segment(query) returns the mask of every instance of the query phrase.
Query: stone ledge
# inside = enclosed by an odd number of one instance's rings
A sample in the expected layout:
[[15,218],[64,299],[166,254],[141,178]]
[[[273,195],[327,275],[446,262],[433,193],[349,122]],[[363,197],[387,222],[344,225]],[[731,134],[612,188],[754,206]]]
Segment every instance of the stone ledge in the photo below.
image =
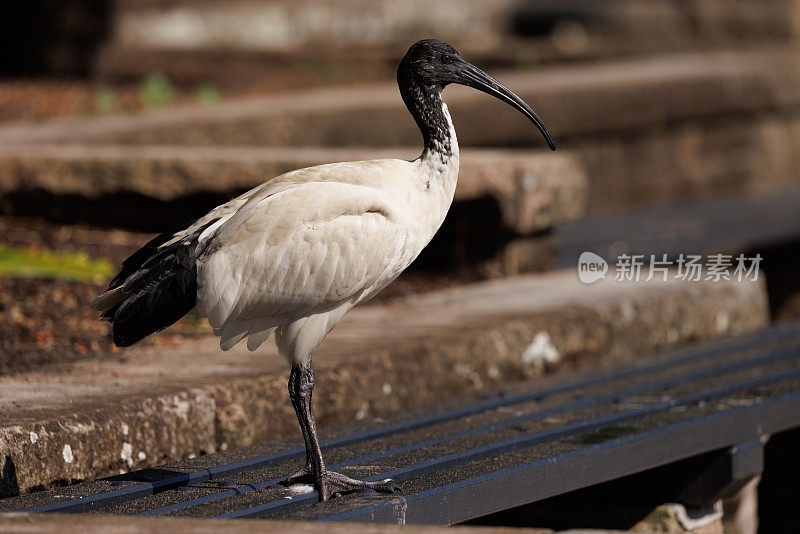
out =
[[[577,2],[552,3],[493,1],[474,2],[409,0],[400,5],[389,0],[361,0],[344,3],[273,0],[267,4],[244,0],[220,9],[215,2],[160,1],[117,2],[116,28],[96,64],[100,77],[138,79],[152,72],[163,72],[184,83],[210,82],[224,86],[275,82],[275,77],[308,79],[317,73],[320,61],[330,65],[318,78],[322,81],[364,77],[366,72],[392,76],[392,65],[413,41],[433,35],[452,43],[471,60],[505,64],[535,64],[692,50],[731,48],[791,41],[797,32],[793,24],[793,3],[785,0],[704,0],[687,3],[679,0],[650,0],[644,8],[639,0],[606,0],[601,3]],[[525,26],[531,22],[536,25],[553,25],[539,36],[510,35],[511,26]],[[191,14],[194,32],[168,32]],[[242,25],[252,30],[243,34]],[[252,29],[254,17],[259,29]]]
[[[764,283],[655,283],[623,284],[608,280],[585,287],[572,271],[488,282],[420,296],[388,306],[365,306],[353,311],[320,348],[315,359],[319,421],[325,426],[402,409],[539,376],[543,371],[634,362],[657,351],[701,340],[762,329],[769,321]],[[256,354],[241,346],[223,354],[210,336],[171,347],[138,347],[101,360],[77,362],[65,370],[0,377],[0,464],[4,495],[151,466],[214,450],[241,446],[296,431],[296,423],[286,395],[287,368],[271,344]]]
[[[582,65],[553,67],[532,72],[493,72],[499,79],[539,110],[557,138],[625,132],[687,119],[713,118],[730,114],[768,112],[800,104],[800,69],[795,48],[770,47],[754,51],[687,54]],[[10,123],[0,128],[0,142],[7,144],[95,142],[149,144],[345,146],[418,146],[420,134],[400,99],[395,83],[309,90],[228,100],[209,107],[185,106],[131,116],[122,115],[52,121],[44,124],[29,122]],[[454,85],[444,92],[463,146],[542,146],[541,136],[526,119],[503,104],[479,92]]]
[[[745,190],[758,190],[794,182],[800,161],[796,132],[800,129],[800,71],[797,51],[786,47],[771,47],[753,51],[692,54],[549,68],[527,73],[494,73],[539,110],[556,136],[560,149],[571,148],[585,161],[590,184],[588,212],[597,213]],[[18,123],[0,127],[0,144],[81,143],[283,146],[418,146],[420,137],[393,84],[379,84],[229,100],[209,108],[183,107],[136,116],[112,116],[51,122],[46,124]],[[461,87],[452,87],[445,93],[463,146],[543,147],[541,136],[524,117],[486,95]]]
[[[355,532],[365,534],[546,534],[554,531],[547,529],[481,527],[449,527],[406,525],[355,525],[344,523],[330,523],[242,520],[228,519],[222,520],[161,517],[157,518],[100,516],[71,514],[27,514],[9,513],[0,515],[0,527],[5,534],[30,534],[34,533],[49,534],[113,534],[117,533],[132,534],[173,534],[177,533],[196,534],[237,534],[244,532],[255,534],[284,534],[288,532],[299,534],[351,534]],[[580,534],[587,531],[571,531],[564,534]]]
[[[291,170],[322,163],[394,157],[414,159],[420,151],[413,149],[327,148],[271,147],[267,148],[103,145],[49,145],[0,146],[0,196],[38,188],[56,195],[75,195],[94,198],[121,193],[132,193],[167,201],[198,193],[235,193],[255,186],[270,178]],[[517,233],[526,234],[581,217],[585,210],[588,188],[585,170],[577,157],[568,153],[524,152],[473,149],[463,151],[456,201],[476,199],[485,196],[493,197],[499,204],[505,224]]]
[[5,454],[0,497],[13,493],[16,485],[19,490],[28,491],[82,479],[95,473],[115,474],[126,471],[135,464],[157,465],[167,460],[217,450],[214,435],[215,406],[213,398],[203,389],[191,389],[158,396],[144,396],[126,399],[122,402],[100,402],[72,410],[68,408],[54,418],[45,418],[26,424],[0,427],[0,455]]

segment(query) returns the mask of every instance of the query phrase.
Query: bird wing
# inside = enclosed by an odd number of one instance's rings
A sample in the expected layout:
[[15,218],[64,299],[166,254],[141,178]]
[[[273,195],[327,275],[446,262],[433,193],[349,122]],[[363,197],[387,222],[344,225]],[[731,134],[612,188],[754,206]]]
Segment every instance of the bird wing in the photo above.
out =
[[355,300],[367,290],[392,280],[405,268],[407,230],[386,192],[365,185],[327,181],[315,181],[268,188],[254,195],[232,216],[217,228],[213,235],[201,244],[198,253],[198,308],[208,316],[210,324],[218,331],[234,323],[239,330],[256,328],[263,331],[289,319],[335,307],[349,300]]
[[163,248],[188,236],[203,228],[200,242],[204,241],[215,234],[219,227],[236,214],[246,205],[262,201],[269,197],[297,187],[309,184],[330,183],[371,186],[382,173],[401,174],[409,170],[409,162],[395,159],[346,162],[324,164],[291,171],[275,177],[218,206],[186,227],[170,235],[167,241],[158,243],[159,248]]

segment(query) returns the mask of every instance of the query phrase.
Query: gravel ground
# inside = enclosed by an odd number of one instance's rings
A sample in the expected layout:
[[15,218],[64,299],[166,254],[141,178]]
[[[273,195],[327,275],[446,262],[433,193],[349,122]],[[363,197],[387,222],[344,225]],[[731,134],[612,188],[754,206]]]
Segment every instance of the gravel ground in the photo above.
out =
[[37,247],[66,252],[86,252],[92,259],[105,258],[114,265],[119,265],[128,256],[152,238],[154,234],[116,229],[100,228],[84,225],[65,225],[51,223],[41,219],[5,217],[0,216],[0,243],[12,246]]
[[[107,114],[132,114],[157,108],[194,103],[199,105],[213,103],[217,99],[278,93],[294,89],[298,90],[331,85],[347,85],[379,80],[383,81],[392,79],[395,68],[382,65],[366,65],[357,70],[352,68],[344,72],[323,72],[276,68],[269,76],[263,76],[235,86],[218,89],[212,85],[204,84],[185,86],[169,83],[169,99],[156,105],[149,104],[140,84],[133,83],[109,85],[91,81],[47,79],[28,79],[0,80],[0,121],[31,120],[35,121],[57,118],[89,116]],[[213,94],[212,101],[208,102],[209,91]]]
[[[23,120],[39,120],[63,117],[69,117],[102,114],[104,110],[98,109],[99,97],[105,86],[77,81],[16,80],[0,82],[0,121]],[[122,113],[134,113],[146,108],[135,86],[114,87],[114,102],[107,112]],[[191,102],[192,96],[180,91],[173,93],[173,103]]]
[[[108,325],[98,320],[98,315],[90,306],[91,299],[105,288],[104,284],[32,278],[0,277],[0,374],[15,373],[47,365],[59,366],[74,360],[112,354],[119,350],[112,343]],[[106,258],[114,265],[118,265],[130,254],[151,238],[152,234],[78,225],[57,225],[41,220],[0,217],[0,243],[17,246],[30,246],[70,252],[85,251],[91,258]],[[479,279],[476,273],[447,274],[412,271],[404,274],[376,297],[374,303],[389,305],[411,295],[461,284]],[[204,318],[188,317],[143,344],[176,345],[189,336],[208,335],[212,332]]]
[[[119,350],[112,343],[108,325],[99,321],[98,315],[90,306],[90,301],[104,287],[98,284],[59,280],[0,277],[0,374],[13,373],[32,369],[47,364],[60,365],[73,360],[113,353]],[[145,342],[146,344],[173,345],[180,343],[184,337],[210,333],[210,329],[203,321],[183,320],[164,333]]]

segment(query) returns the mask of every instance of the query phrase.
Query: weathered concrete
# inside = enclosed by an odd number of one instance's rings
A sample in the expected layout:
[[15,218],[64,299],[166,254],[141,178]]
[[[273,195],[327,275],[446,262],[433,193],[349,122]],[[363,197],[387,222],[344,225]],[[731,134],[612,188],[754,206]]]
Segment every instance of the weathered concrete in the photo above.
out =
[[[638,0],[609,0],[599,7],[575,5],[558,9],[552,6],[522,5],[512,0],[475,1],[465,5],[457,0],[445,0],[433,6],[423,0],[408,0],[400,5],[390,0],[359,0],[346,3],[313,1],[280,0],[267,3],[244,0],[221,8],[219,2],[194,2],[185,0],[127,1],[118,2],[112,43],[116,46],[138,50],[182,50],[205,51],[222,49],[242,51],[300,51],[316,45],[324,53],[359,50],[369,47],[381,49],[402,46],[433,33],[470,51],[488,51],[507,44],[515,38],[507,32],[514,18],[523,15],[546,23],[570,15],[596,22],[586,29],[594,35],[614,35],[619,40],[625,40],[631,49],[636,46],[665,51],[689,43],[707,42],[727,45],[788,39],[796,31],[791,22],[792,0],[762,0],[757,6],[747,0],[704,0],[689,3],[676,0],[652,0],[645,9]],[[190,23],[193,31],[185,31]]]
[[[559,139],[595,134],[612,135],[676,121],[769,111],[796,105],[800,100],[800,68],[794,48],[768,48],[760,51],[693,54],[550,68],[529,72],[497,72],[493,73],[539,111]],[[33,123],[8,124],[0,128],[0,142],[12,144],[91,141],[151,144],[357,146],[418,146],[420,134],[404,107],[394,83],[313,90],[224,101],[212,107],[185,106],[133,116],[109,116],[86,119],[68,119],[41,124]],[[529,122],[502,103],[472,89],[452,85],[444,92],[463,146],[541,146],[541,136]]]
[[[800,126],[800,60],[793,49],[772,48],[744,53],[698,54],[545,69],[531,73],[495,73],[538,110],[555,134],[560,148],[573,148],[586,162],[590,185],[589,212],[608,212],[635,205],[647,205],[734,190],[761,189],[795,181],[800,159],[797,132]],[[419,145],[419,134],[392,84],[330,89],[228,101],[211,108],[181,108],[133,117],[103,117],[43,124],[14,124],[0,128],[0,144],[63,143],[91,143],[277,146],[352,146],[379,147]],[[454,86],[445,92],[463,146],[542,147],[541,137],[526,119],[503,104],[473,90]]]
[[[215,405],[213,398],[203,389],[189,389],[162,395],[131,396],[120,402],[115,399],[101,400],[93,405],[83,404],[78,408],[68,405],[61,408],[57,417],[45,418],[22,425],[10,424],[15,418],[14,403],[24,404],[24,400],[12,401],[12,406],[5,409],[6,424],[0,429],[0,462],[3,474],[0,485],[0,497],[80,480],[102,473],[126,472],[135,465],[157,465],[170,459],[216,450],[214,429]],[[95,388],[102,388],[102,384],[95,384]]]
[[[161,200],[171,200],[198,193],[223,193],[232,195],[290,170],[323,163],[392,157],[415,159],[419,151],[415,149],[325,148],[271,147],[267,148],[103,145],[49,145],[0,146],[0,196],[39,188],[53,194],[95,198],[118,193],[133,193]],[[584,214],[588,190],[585,168],[575,156],[565,152],[523,152],[473,149],[464,151],[455,201],[468,200],[489,196],[498,201],[505,224],[518,233],[525,234],[578,218]]]
[[[235,3],[205,2],[200,3],[182,0],[151,0],[147,2],[122,0],[117,9],[113,35],[115,44],[126,48],[158,50],[202,50],[275,51],[300,50],[313,45],[342,49],[371,46],[400,45],[434,33],[445,39],[471,38],[472,46],[491,46],[505,29],[514,0],[479,0],[466,5],[458,0],[445,0],[433,5],[422,0],[412,0],[400,3],[383,0],[357,0],[346,3],[314,0],[274,0],[267,3],[250,0],[241,0]],[[194,30],[187,33],[187,24]]]
[[[428,294],[385,306],[367,306],[354,310],[320,347],[315,358],[319,423],[323,426],[375,415],[533,377],[546,371],[631,362],[657,351],[703,339],[746,332],[766,326],[768,317],[764,283],[683,283],[679,282],[617,283],[612,278],[586,287],[572,271],[489,282]],[[297,430],[295,419],[286,395],[287,368],[270,343],[256,354],[239,345],[225,354],[219,351],[215,337],[186,341],[174,347],[156,346],[130,349],[101,360],[78,362],[63,370],[0,377],[0,466],[6,495],[73,480],[93,478],[214,450],[245,445]]]

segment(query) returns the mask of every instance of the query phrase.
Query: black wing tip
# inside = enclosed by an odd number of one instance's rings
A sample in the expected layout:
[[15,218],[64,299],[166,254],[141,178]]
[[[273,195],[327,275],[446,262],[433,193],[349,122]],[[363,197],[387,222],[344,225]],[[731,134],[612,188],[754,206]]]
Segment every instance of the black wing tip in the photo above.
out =
[[125,286],[125,297],[101,313],[101,319],[111,322],[114,344],[119,347],[128,347],[137,343],[173,324],[195,307],[197,295],[197,271],[195,250],[200,234],[209,225],[204,225],[192,234],[162,248],[150,246],[159,241],[166,242],[162,235],[132,255],[123,265],[123,271],[114,279]]
[[146,337],[145,335],[140,338],[136,339],[127,338],[117,334],[116,330],[113,336],[113,340],[116,347],[123,348],[129,347],[134,345]]

